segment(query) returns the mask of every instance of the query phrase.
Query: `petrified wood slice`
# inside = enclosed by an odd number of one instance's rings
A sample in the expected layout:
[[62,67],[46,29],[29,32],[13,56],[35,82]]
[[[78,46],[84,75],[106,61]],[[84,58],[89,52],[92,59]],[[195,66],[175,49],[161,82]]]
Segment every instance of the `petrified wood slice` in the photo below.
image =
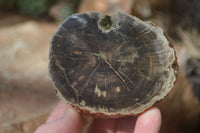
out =
[[58,92],[62,99],[84,112],[98,116],[106,116],[115,117],[127,115],[135,115],[150,107],[156,102],[164,98],[170,91],[173,87],[176,79],[177,67],[175,52],[172,46],[165,36],[162,29],[153,25],[149,22],[144,22],[137,18],[124,13],[118,12],[110,16],[105,15],[99,12],[87,12],[73,15],[64,21],[59,27],[53,37],[51,43],[49,59],[49,67],[50,73]]

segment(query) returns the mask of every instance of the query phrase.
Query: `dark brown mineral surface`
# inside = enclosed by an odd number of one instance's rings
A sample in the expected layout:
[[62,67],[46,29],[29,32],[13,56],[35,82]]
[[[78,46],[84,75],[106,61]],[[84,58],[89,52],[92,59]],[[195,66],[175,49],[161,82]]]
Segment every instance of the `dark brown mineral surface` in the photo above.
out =
[[49,70],[52,78],[57,89],[58,94],[63,100],[84,112],[98,116],[104,116],[117,117],[127,115],[135,115],[140,113],[151,106],[156,102],[164,98],[170,91],[173,87],[176,79],[177,67],[176,57],[174,48],[164,34],[163,30],[149,22],[145,22],[133,16],[120,12],[118,12],[110,16],[97,12],[87,12],[73,15],[67,19],[59,26],[52,39],[50,48],[49,63]]

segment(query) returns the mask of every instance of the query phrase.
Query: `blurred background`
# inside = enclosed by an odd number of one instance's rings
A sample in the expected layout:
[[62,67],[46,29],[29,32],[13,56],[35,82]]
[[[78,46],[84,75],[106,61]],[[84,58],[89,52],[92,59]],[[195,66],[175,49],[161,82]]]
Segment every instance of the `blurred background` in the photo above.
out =
[[100,11],[106,14],[111,14],[116,11],[120,10],[136,16],[145,21],[151,21],[164,29],[174,45],[177,53],[178,62],[180,67],[178,74],[177,81],[173,90],[167,97],[156,105],[162,111],[163,123],[160,133],[200,133],[200,0],[0,0],[0,133],[31,133],[40,125],[45,122],[48,115],[59,100],[56,96],[56,92],[48,75],[48,60],[49,42],[59,23],[72,14],[77,12],[94,11]]

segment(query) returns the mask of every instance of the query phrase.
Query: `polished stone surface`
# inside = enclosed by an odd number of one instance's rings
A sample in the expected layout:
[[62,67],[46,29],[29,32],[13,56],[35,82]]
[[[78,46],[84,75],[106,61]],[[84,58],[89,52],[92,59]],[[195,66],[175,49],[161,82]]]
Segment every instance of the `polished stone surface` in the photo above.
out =
[[152,23],[144,22],[135,17],[119,12],[118,12],[111,16],[106,16],[98,12],[86,12],[88,13],[76,14],[70,17],[61,24],[52,38],[49,58],[50,60],[49,65],[50,73],[54,82],[60,93],[68,102],[76,106],[96,112],[101,112],[109,114],[122,113],[128,114],[129,112],[135,114],[140,112],[165,96],[172,88],[174,84],[176,72],[173,67],[176,60],[174,50],[170,45],[164,34],[162,29],[152,25]]

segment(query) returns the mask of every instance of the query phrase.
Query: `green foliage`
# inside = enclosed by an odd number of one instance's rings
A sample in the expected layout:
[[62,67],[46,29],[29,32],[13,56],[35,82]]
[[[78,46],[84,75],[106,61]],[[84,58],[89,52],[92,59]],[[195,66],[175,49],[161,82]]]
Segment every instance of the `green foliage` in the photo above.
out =
[[20,13],[28,15],[34,17],[38,17],[42,15],[46,12],[47,12],[48,8],[48,0],[18,0],[17,6]]
[[74,12],[75,14],[75,9],[69,5],[65,5],[61,10],[60,15],[58,19],[58,21],[62,21],[73,14]]
[[3,10],[9,10],[14,8],[16,3],[16,0],[0,0],[0,9]]
[[81,0],[61,0],[67,3],[72,3],[77,4],[81,2]]

